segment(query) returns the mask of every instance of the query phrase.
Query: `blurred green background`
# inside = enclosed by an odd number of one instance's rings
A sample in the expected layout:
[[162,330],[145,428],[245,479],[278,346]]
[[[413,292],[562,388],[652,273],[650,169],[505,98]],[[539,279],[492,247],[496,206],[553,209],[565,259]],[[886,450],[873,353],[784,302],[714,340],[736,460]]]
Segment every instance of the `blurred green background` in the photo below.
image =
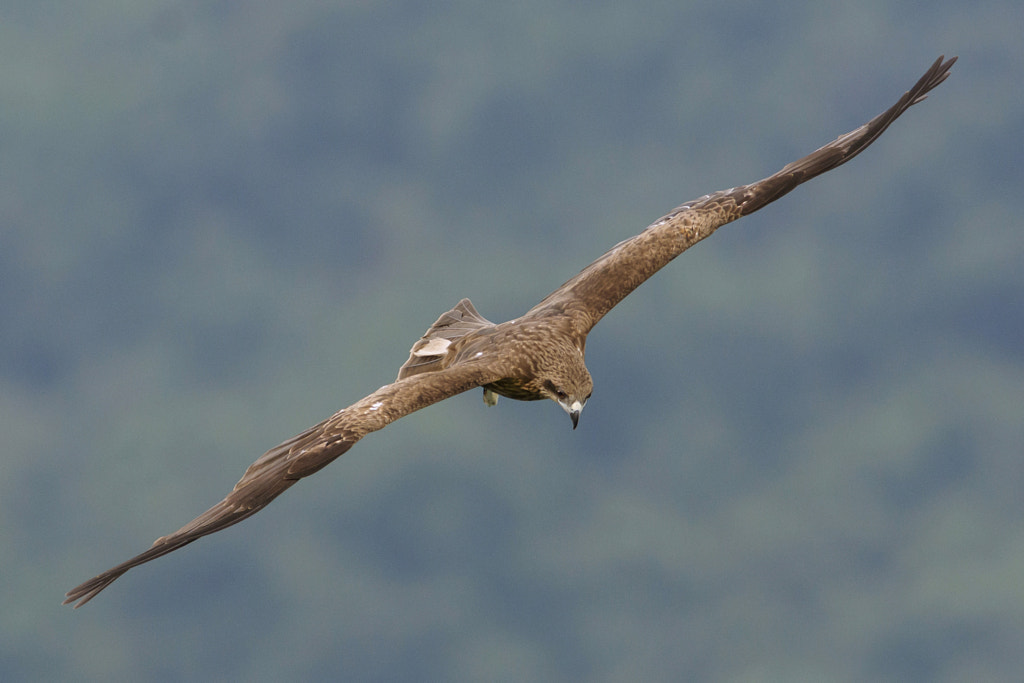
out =
[[[474,681],[489,680],[957,681],[1017,679],[1024,668],[1024,228],[1019,216],[1024,132],[1024,5],[1018,2],[535,2],[0,2],[0,418],[6,447],[0,463],[0,680]],[[138,552],[219,500],[260,453],[393,379],[410,346],[437,316],[465,295],[492,321],[516,317],[612,245],[688,199],[763,177],[889,107],[941,53],[961,56],[950,78],[859,158],[696,246],[632,295],[593,331],[587,349],[596,390],[575,433],[557,405],[504,401],[488,410],[476,390],[399,421],[243,524],[129,573],[81,611],[59,606],[65,590]]]

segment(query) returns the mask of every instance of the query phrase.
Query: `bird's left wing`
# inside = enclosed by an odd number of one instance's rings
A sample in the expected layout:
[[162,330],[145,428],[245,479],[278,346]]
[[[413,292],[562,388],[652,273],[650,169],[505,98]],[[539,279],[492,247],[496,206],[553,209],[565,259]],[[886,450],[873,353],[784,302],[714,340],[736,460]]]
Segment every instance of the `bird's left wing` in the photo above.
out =
[[888,109],[867,123],[757,182],[706,195],[677,208],[651,225],[638,235],[619,243],[549,295],[523,317],[566,316],[573,320],[577,334],[584,336],[612,308],[647,279],[692,245],[710,235],[719,227],[757,210],[786,194],[799,185],[850,160],[872,143],[907,109],[925,99],[928,93],[946,79],[957,57],[946,60],[940,56],[910,90]]
[[148,550],[83,583],[67,593],[63,604],[77,602],[74,607],[80,607],[130,569],[167,554],[200,538],[237,523],[258,512],[300,479],[315,473],[346,452],[361,438],[410,413],[457,394],[499,379],[503,371],[493,363],[468,361],[444,370],[412,376],[382,387],[373,393],[267,452],[251,465],[230,493],[220,502],[174,533],[157,539]]

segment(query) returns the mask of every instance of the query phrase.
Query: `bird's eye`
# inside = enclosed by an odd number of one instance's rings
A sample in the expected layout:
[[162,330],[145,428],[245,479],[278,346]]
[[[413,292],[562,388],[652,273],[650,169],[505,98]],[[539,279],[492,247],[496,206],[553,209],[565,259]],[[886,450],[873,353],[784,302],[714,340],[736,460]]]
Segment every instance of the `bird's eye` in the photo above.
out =
[[555,394],[558,399],[561,400],[567,399],[568,395],[565,391],[560,388],[556,387],[550,380],[546,380],[544,383],[545,388]]

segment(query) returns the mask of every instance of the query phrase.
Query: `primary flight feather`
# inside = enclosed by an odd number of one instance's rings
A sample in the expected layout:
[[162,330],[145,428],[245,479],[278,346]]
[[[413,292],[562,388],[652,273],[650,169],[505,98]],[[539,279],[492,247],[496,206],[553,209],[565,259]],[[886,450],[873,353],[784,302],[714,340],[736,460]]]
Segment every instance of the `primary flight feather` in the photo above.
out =
[[597,322],[634,289],[692,245],[713,233],[718,227],[758,210],[810,179],[847,162],[876,140],[896,118],[946,79],[955,60],[939,57],[923,76],[893,106],[864,125],[755,183],[716,192],[679,206],[639,234],[616,245],[520,317],[497,325],[483,318],[466,298],[441,316],[413,346],[395,381],[272,449],[253,463],[225,499],[174,533],[160,538],[146,551],[70,590],[63,603],[80,607],[130,569],[239,522],[259,511],[300,479],[313,474],[349,450],[361,438],[410,413],[470,389],[483,386],[485,402],[493,406],[499,395],[518,400],[553,399],[567,412],[575,428],[594,385],[584,362],[586,336]]

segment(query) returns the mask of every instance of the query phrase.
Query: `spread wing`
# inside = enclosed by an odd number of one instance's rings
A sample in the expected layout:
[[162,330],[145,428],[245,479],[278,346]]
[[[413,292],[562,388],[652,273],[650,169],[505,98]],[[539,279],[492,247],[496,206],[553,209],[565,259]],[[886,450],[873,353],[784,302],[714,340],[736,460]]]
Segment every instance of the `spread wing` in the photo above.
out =
[[385,386],[313,427],[270,450],[249,466],[242,478],[223,500],[177,531],[156,540],[151,548],[67,592],[64,604],[77,601],[76,608],[84,604],[130,569],[178,549],[202,537],[237,523],[258,512],[300,479],[315,473],[346,452],[365,435],[383,428],[395,420],[451,396],[500,379],[503,369],[479,359],[467,361],[440,371],[425,373],[402,379]]
[[692,245],[712,234],[718,227],[751,213],[783,196],[799,185],[850,160],[877,139],[889,125],[911,106],[925,99],[927,93],[945,80],[956,57],[946,61],[940,56],[919,81],[890,108],[864,125],[783,168],[776,173],[755,183],[710,194],[676,208],[637,235],[618,244],[552,293],[525,315],[530,316],[568,315],[572,318],[578,334],[585,335],[611,309],[643,282]]

